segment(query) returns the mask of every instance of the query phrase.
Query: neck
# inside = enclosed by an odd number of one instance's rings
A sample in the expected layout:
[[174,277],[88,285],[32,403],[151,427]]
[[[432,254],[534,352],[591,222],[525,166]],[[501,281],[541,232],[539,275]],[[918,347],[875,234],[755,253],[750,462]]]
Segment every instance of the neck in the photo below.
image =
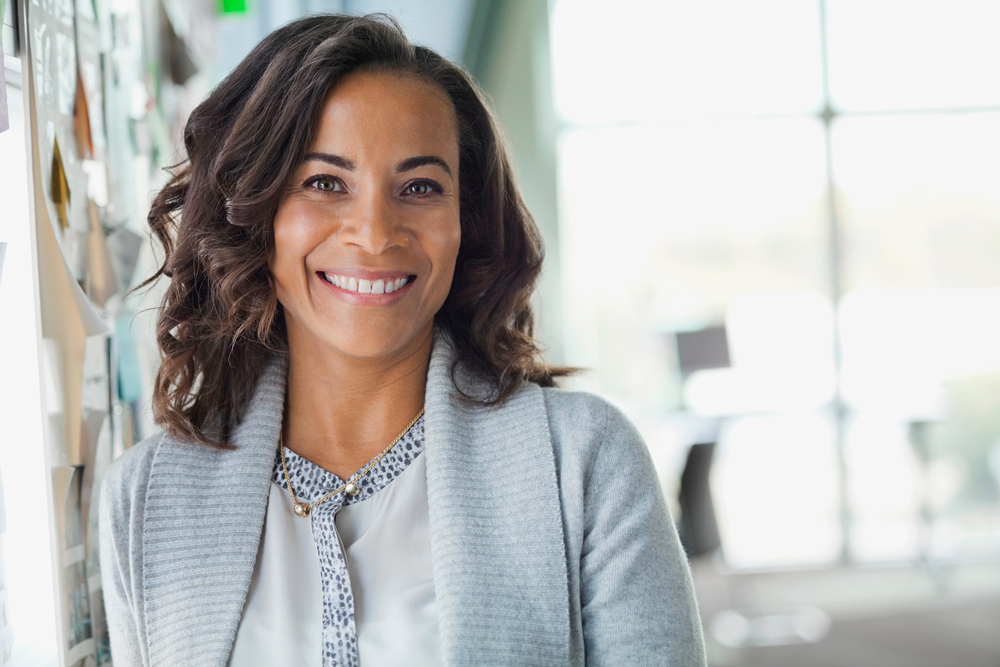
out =
[[423,407],[427,373],[433,338],[433,327],[429,328],[404,349],[390,357],[374,359],[354,357],[300,341],[289,335],[289,363],[286,404],[283,425],[283,442],[287,448],[346,480],[390,444]]

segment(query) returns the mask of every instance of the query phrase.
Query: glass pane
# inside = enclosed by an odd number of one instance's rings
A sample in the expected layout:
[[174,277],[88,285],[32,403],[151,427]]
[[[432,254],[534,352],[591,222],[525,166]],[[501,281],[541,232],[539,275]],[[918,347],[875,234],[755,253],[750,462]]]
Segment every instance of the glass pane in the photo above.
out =
[[836,105],[847,110],[864,110],[957,107],[1000,104],[1000,4],[993,0],[938,0],[919,2],[908,0],[827,0],[831,97]]
[[670,361],[665,355],[663,333],[711,322],[722,323],[735,296],[754,293],[824,293],[826,282],[823,136],[819,124],[808,119],[790,118],[775,120],[693,123],[565,132],[559,148],[561,237],[568,363],[597,369],[593,377],[602,390],[641,404],[668,400],[671,389],[665,378]]
[[1000,367],[1000,264],[996,260],[1000,247],[1000,113],[843,119],[833,129],[833,157],[845,238],[844,271],[848,289],[839,313],[843,355],[843,392],[854,417],[848,433],[849,497],[856,521],[852,534],[854,555],[864,561],[923,557],[954,558],[1000,553]]
[[843,348],[843,394],[856,415],[848,440],[849,484],[855,517],[854,552],[861,559],[894,559],[925,553],[928,557],[951,558],[1000,553],[1000,412],[996,410],[1000,397],[1000,289],[859,290],[845,296],[840,314]]
[[833,128],[833,158],[846,240],[845,277],[849,289],[976,287],[1000,286],[1000,157],[1000,113],[906,116],[842,119]]
[[832,305],[827,297],[815,293],[789,293],[785,294],[745,294],[734,297],[728,306],[725,321],[732,367],[703,370],[692,373],[685,384],[684,403],[699,414],[718,416],[779,410],[809,410],[819,408],[834,398],[835,380],[833,353],[834,318]]
[[[830,561],[839,551],[837,476],[831,424],[816,409],[832,396],[832,306],[823,294],[827,281],[824,144],[821,125],[805,117],[770,120],[687,123],[579,130],[564,133],[559,149],[560,229],[567,363],[592,370],[572,383],[614,399],[634,418],[649,445],[669,497],[691,441],[718,437],[714,487],[725,556],[734,567],[757,567]],[[725,323],[731,367],[695,371],[682,382],[672,334]],[[772,417],[747,416],[758,411],[783,413]],[[684,395],[691,410],[678,410]]]
[[799,0],[769,0],[749,3],[738,0],[682,1],[623,0],[612,7],[598,0],[559,0],[553,13],[552,38],[557,108],[568,121],[583,123],[606,123],[668,116],[721,115],[804,112],[816,109],[822,103],[818,4]]
[[843,356],[843,391],[848,404],[860,410],[874,410],[906,420],[930,419],[942,414],[946,382],[988,371],[1000,371],[1000,289],[971,290],[872,290],[852,292],[843,299],[840,315]]
[[859,561],[905,561],[917,557],[922,547],[921,506],[923,479],[919,461],[908,440],[906,424],[884,413],[866,412],[850,421],[847,429],[846,448],[848,499],[853,521],[851,547],[852,557]]
[[724,429],[714,463],[712,488],[725,557],[728,564],[738,568],[759,568],[834,562],[840,554],[839,499],[834,429],[831,420],[817,413],[746,417],[735,420]]

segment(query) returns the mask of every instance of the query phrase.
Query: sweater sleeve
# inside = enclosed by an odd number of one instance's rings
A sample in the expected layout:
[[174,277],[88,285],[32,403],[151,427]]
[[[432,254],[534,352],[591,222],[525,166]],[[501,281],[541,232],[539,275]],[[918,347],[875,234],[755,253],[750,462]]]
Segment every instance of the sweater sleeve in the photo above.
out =
[[603,428],[584,482],[584,530],[581,554],[581,610],[587,666],[648,665],[679,667],[697,667],[706,665],[704,641],[689,568],[661,490],[649,453],[634,425],[616,409],[603,401]]
[[100,562],[104,603],[110,636],[112,659],[115,664],[139,667],[148,663],[144,656],[144,630],[142,620],[142,576],[141,571],[142,525],[146,483],[155,443],[148,441],[135,446],[110,466],[102,482],[99,513]]

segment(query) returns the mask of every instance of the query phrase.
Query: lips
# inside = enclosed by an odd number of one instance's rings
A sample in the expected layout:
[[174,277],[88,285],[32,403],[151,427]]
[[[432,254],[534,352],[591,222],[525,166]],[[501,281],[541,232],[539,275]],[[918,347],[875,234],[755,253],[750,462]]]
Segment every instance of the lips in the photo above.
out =
[[416,276],[405,276],[397,278],[383,278],[369,279],[352,276],[326,272],[318,272],[321,278],[330,284],[343,290],[363,294],[387,294],[397,291],[409,283]]

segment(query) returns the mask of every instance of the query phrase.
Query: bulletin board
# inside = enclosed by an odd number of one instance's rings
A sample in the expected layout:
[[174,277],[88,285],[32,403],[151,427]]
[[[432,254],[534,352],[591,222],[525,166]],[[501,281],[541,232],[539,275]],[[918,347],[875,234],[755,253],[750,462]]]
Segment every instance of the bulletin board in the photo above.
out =
[[[46,461],[50,469],[49,504],[54,510],[53,535],[57,553],[60,664],[65,667],[96,667],[112,664],[104,611],[98,550],[98,499],[101,480],[110,462],[143,435],[133,416],[147,400],[157,360],[147,328],[135,327],[141,308],[158,303],[158,294],[132,295],[128,292],[156,266],[157,256],[145,223],[151,193],[164,183],[163,165],[179,159],[174,138],[181,120],[176,93],[198,70],[195,59],[170,17],[178,11],[164,0],[6,0],[14,2],[30,152],[43,368]],[[4,636],[0,665],[17,649],[16,638]],[[0,589],[0,621],[7,614]]]

